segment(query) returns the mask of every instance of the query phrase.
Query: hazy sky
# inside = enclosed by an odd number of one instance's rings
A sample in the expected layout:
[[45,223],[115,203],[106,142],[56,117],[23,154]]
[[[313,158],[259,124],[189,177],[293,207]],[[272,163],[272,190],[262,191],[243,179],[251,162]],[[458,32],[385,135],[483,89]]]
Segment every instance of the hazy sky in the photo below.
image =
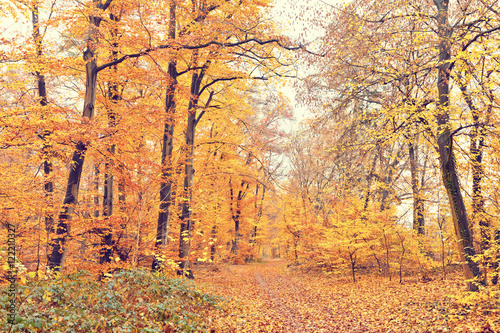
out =
[[[343,0],[308,0],[304,1],[282,0],[275,0],[275,5],[272,12],[273,19],[281,24],[283,33],[292,38],[299,38],[303,39],[307,42],[313,42],[323,35],[323,31],[319,30],[310,23],[313,19],[328,20],[328,13],[333,10],[333,6],[346,2]],[[289,80],[286,86],[279,90],[289,98],[294,109],[294,113],[296,120],[295,122],[286,122],[285,126],[290,130],[296,130],[300,121],[307,117],[308,111],[306,106],[299,106],[296,97],[295,89],[292,86],[294,80]],[[298,74],[303,77],[308,74],[303,72]]]

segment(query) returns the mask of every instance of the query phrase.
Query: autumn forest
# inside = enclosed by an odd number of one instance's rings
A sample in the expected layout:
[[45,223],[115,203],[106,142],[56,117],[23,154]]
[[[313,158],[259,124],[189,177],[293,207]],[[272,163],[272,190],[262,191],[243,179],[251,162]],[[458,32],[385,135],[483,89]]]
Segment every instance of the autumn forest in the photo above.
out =
[[3,0],[0,11],[0,332],[500,332],[500,16],[500,3],[495,0],[373,0],[284,2],[263,0]]

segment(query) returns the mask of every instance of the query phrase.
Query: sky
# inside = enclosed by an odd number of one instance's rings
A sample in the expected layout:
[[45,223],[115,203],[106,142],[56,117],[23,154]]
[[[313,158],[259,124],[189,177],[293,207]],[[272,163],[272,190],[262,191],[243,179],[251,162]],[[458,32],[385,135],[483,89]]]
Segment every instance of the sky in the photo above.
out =
[[[303,40],[307,43],[312,43],[322,37],[323,31],[319,30],[310,23],[314,19],[318,19],[327,20],[329,12],[333,10],[333,6],[341,4],[345,0],[308,0],[304,1],[282,0],[275,0],[275,4],[272,13],[273,19],[281,25],[282,32],[290,38]],[[294,131],[298,130],[300,121],[304,120],[310,113],[307,106],[300,105],[296,90],[292,85],[298,81],[291,79],[279,90],[289,99],[294,111],[295,121],[286,121],[283,125],[287,131]],[[303,78],[310,73],[299,71],[299,77]]]

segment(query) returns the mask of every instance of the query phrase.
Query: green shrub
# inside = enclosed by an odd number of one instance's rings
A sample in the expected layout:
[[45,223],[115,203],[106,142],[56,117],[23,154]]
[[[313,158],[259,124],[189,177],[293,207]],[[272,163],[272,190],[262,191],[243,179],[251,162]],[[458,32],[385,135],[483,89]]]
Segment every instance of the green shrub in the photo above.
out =
[[8,286],[2,287],[0,297],[0,332],[166,332],[166,326],[170,327],[170,331],[191,332],[203,332],[209,329],[210,313],[223,311],[221,307],[225,302],[220,298],[201,293],[193,282],[185,279],[173,279],[142,269],[130,271],[122,271],[109,278],[104,282],[97,282],[89,273],[84,271],[70,276],[42,281],[29,280],[25,285],[18,285],[16,295],[16,321],[12,324],[7,322]]

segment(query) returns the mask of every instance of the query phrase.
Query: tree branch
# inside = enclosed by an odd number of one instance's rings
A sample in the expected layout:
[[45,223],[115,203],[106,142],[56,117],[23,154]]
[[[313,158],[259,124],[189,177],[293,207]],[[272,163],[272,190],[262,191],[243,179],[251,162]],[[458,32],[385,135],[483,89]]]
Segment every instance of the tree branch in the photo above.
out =
[[107,0],[106,3],[102,4],[99,0],[100,4],[97,7],[102,10],[105,11],[110,5],[113,0]]
[[199,122],[204,114],[206,110],[206,108],[208,108],[214,94],[214,93],[215,92],[211,91],[205,106],[204,110],[201,111],[196,120],[194,126],[196,127]]
[[[167,49],[171,48],[191,50],[206,48],[213,45],[221,47],[234,47],[250,43],[256,43],[260,45],[264,45],[274,43],[284,49],[292,51],[295,50],[304,49],[304,46],[301,45],[297,46],[287,46],[282,44],[278,39],[262,40],[256,38],[252,38],[236,42],[230,43],[224,43],[216,41],[211,41],[204,44],[196,45],[186,45],[176,46],[168,44],[158,46],[144,49],[143,51],[136,53],[122,56],[122,57],[97,67],[96,71],[98,72],[109,67],[116,65],[128,59],[138,58],[151,52],[162,49]],[[316,54],[309,51],[305,50],[307,53]]]

